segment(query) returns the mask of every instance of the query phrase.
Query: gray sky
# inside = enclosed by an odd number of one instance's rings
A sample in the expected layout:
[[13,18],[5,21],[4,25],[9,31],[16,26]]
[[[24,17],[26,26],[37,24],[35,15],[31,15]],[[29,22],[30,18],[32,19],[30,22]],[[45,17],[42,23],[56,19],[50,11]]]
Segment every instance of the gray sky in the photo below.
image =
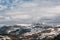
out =
[[27,23],[38,22],[42,22],[40,21],[53,24],[60,24],[60,0],[0,0],[0,24],[13,24],[24,23],[22,24]]

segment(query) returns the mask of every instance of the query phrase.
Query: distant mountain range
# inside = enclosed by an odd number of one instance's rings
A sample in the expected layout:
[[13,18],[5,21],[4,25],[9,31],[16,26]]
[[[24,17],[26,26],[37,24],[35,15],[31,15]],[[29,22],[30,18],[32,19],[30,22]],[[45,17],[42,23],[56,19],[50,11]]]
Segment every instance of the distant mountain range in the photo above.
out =
[[[0,27],[0,35],[7,35],[8,36],[8,35],[11,35],[11,36],[17,36],[19,38],[22,37],[24,39],[24,37],[31,35],[32,36],[32,35],[40,35],[41,40],[42,38],[45,38],[46,36],[52,35],[52,36],[58,35],[60,32],[59,32],[60,30],[58,28],[60,28],[60,26],[51,26],[51,25],[47,25],[47,24],[40,24],[40,23],[37,23],[37,24],[32,24],[28,26],[23,26],[23,25],[3,26],[3,27]],[[40,35],[41,34],[41,35]],[[38,38],[39,38],[39,37]]]

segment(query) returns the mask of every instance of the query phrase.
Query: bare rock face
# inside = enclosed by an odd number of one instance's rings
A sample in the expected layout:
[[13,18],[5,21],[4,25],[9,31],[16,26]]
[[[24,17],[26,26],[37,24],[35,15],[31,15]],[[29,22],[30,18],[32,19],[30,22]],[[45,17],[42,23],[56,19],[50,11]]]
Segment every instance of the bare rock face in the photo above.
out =
[[60,40],[60,34],[55,37],[54,38],[53,40]]
[[[28,27],[28,28],[27,27],[17,26],[15,25],[15,26],[9,26],[9,27],[4,26],[4,27],[0,28],[0,33],[2,35],[5,37],[5,36],[7,36],[12,39],[11,40],[60,40],[60,28],[59,27],[50,27],[50,28],[46,28],[44,27],[43,30],[41,31],[42,28],[40,27],[40,24],[39,27],[36,28],[36,27],[32,27],[32,28],[31,27]],[[3,35],[4,33],[5,35]],[[45,28],[45,29],[44,29]],[[7,33],[7,34],[6,33]]]
[[59,31],[60,28],[50,28],[48,29],[38,33],[26,36],[22,37],[22,40],[60,40],[60,29]]

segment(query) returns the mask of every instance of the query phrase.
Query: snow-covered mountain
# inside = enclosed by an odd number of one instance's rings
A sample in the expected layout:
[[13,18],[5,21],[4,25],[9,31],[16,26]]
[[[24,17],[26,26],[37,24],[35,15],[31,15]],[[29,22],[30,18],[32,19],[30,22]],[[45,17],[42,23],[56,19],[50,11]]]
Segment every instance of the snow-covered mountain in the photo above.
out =
[[49,29],[42,31],[41,32],[30,35],[25,36],[20,39],[25,40],[60,40],[60,28],[49,28]]
[[43,40],[47,38],[53,38],[60,34],[60,27],[59,29],[60,26],[57,27],[56,25],[55,27],[50,25],[37,23],[38,24],[28,24],[30,25],[26,24],[22,24],[10,26],[4,26],[0,28],[0,35],[5,35],[9,36],[9,34],[11,38],[13,36],[14,39],[15,37],[21,39],[21,38],[25,40],[26,40],[27,37],[27,40],[32,40],[29,38],[32,38],[34,40]]

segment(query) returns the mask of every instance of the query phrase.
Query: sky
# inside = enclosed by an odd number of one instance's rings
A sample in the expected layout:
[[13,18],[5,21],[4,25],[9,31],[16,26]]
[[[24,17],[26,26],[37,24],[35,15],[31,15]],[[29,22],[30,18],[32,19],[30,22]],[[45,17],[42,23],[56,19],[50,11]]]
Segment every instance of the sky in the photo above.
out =
[[28,24],[36,22],[43,22],[51,24],[60,24],[60,0],[0,0],[0,25],[6,25],[4,24],[9,25],[19,24],[23,24],[27,23]]

